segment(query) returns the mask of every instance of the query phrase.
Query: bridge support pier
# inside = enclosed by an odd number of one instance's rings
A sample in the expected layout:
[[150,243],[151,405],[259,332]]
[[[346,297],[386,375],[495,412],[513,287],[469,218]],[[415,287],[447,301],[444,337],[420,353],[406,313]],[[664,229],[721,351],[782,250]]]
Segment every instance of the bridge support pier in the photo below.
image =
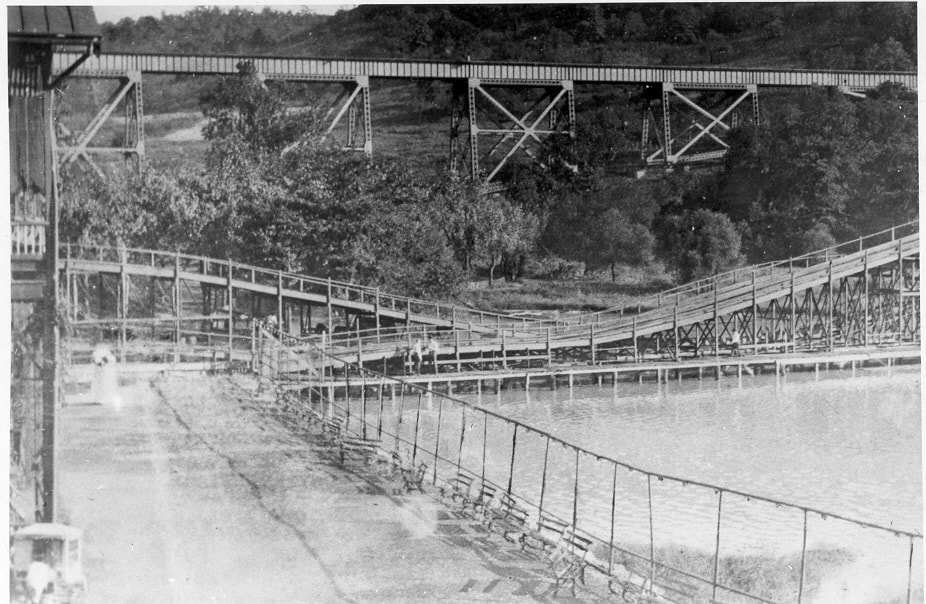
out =
[[[127,162],[133,164],[136,170],[140,171],[144,169],[145,156],[144,111],[142,88],[142,75],[140,71],[130,71],[118,77],[118,86],[87,126],[85,130],[77,135],[74,144],[61,144],[62,138],[67,138],[67,134],[59,124],[58,130],[58,143],[56,147],[61,165],[69,164],[81,157],[98,173],[103,176],[103,172],[91,157],[91,153],[122,154]],[[92,146],[93,140],[121,102],[124,107],[124,138],[122,147],[102,146]]]
[[[751,110],[753,123],[758,124],[759,112],[757,86],[753,84],[703,86],[663,82],[658,103],[661,115],[661,129],[656,127],[657,121],[652,104],[644,111],[641,147],[641,157],[650,165],[672,165],[689,162],[718,160],[724,156],[729,146],[721,136],[737,125],[739,114],[735,110],[748,99],[752,99]],[[672,111],[689,123],[673,136]],[[719,103],[710,98],[712,92],[734,93],[732,100]],[[659,148],[650,152],[650,128],[655,129],[655,138]],[[695,100],[690,94],[682,93],[685,89],[699,91],[704,99]],[[713,106],[719,104],[719,109],[707,109],[705,105]]]
[[325,117],[325,121],[331,120],[321,138],[322,142],[330,137],[346,114],[346,136],[342,149],[352,151],[361,151],[372,158],[373,146],[369,76],[358,76],[352,80],[343,82],[344,89],[335,102],[335,106],[328,111]]
[[[470,177],[489,183],[495,178],[511,157],[520,151],[533,158],[546,137],[564,135],[575,138],[576,113],[573,81],[567,80],[537,83],[515,80],[470,78],[454,82],[452,91],[450,139],[450,168],[455,171],[463,163],[468,164]],[[518,108],[505,106],[490,89],[497,87],[541,88],[541,96],[532,101],[526,93]],[[461,146],[459,140],[465,131],[469,143]],[[486,141],[488,148],[480,149],[480,141]]]

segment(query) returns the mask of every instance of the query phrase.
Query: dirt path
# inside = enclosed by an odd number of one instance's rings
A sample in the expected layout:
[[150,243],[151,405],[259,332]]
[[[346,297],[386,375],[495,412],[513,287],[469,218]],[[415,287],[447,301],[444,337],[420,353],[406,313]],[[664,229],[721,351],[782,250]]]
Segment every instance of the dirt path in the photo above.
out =
[[60,424],[60,507],[63,519],[85,529],[89,602],[250,602],[553,601],[545,564],[424,495],[396,496],[376,480],[339,468],[323,444],[295,433],[265,415],[260,403],[221,377],[177,376],[122,387],[122,407],[72,406],[63,409]]

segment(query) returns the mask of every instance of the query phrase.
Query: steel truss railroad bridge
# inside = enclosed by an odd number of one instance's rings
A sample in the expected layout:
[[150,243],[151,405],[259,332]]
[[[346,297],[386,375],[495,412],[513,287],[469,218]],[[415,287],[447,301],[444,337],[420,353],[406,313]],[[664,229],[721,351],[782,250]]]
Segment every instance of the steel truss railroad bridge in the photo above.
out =
[[542,366],[563,362],[614,363],[660,358],[715,357],[729,354],[734,331],[739,334],[743,354],[767,354],[848,347],[868,348],[920,343],[920,285],[918,221],[789,260],[743,268],[657,294],[640,306],[579,315],[565,320],[532,320],[390,295],[377,289],[206,258],[165,252],[64,245],[59,250],[61,296],[66,302],[70,347],[74,355],[87,355],[97,340],[110,338],[122,360],[140,360],[155,355],[167,360],[201,357],[233,361],[251,361],[258,337],[254,319],[269,319],[285,336],[279,344],[300,372],[315,364],[322,351],[355,363],[399,373],[405,369],[403,358],[414,340],[435,337],[440,345],[431,371]]
[[[373,154],[371,79],[433,80],[452,84],[450,132],[451,167],[464,166],[473,177],[490,183],[517,152],[533,156],[544,139],[553,136],[576,137],[575,89],[577,85],[646,85],[653,99],[644,110],[640,158],[650,165],[671,165],[722,158],[728,147],[723,136],[741,119],[759,120],[758,88],[833,87],[857,96],[886,82],[896,82],[912,90],[918,89],[916,72],[869,72],[643,66],[416,61],[399,60],[296,58],[145,54],[106,54],[91,56],[62,53],[55,56],[54,67],[59,74],[71,68],[71,77],[117,79],[120,85],[73,143],[58,145],[60,161],[66,163],[82,158],[94,165],[90,154],[121,154],[143,165],[145,158],[143,79],[145,74],[230,76],[246,71],[263,80],[340,83],[344,90],[328,113],[323,138],[336,136],[345,148]],[[94,137],[120,104],[125,108],[125,132],[122,146],[93,146]],[[504,88],[534,89],[535,104],[525,112],[507,107],[497,92]]]

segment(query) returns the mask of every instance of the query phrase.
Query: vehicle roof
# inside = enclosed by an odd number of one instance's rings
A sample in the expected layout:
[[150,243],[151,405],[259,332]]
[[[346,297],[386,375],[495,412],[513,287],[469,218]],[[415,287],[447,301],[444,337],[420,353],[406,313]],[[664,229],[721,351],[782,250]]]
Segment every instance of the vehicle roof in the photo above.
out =
[[76,527],[58,523],[36,523],[25,527],[14,534],[14,539],[25,538],[52,538],[71,539],[80,538],[82,535],[82,530]]

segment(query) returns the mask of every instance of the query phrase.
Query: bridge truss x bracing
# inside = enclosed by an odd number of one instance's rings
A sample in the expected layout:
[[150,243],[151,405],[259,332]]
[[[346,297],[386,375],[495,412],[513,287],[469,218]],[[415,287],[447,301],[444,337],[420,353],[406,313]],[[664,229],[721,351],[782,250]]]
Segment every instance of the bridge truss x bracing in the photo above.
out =
[[[659,101],[649,104],[644,111],[641,147],[641,157],[648,165],[720,160],[730,147],[723,138],[724,134],[737,126],[743,114],[743,106],[749,107],[751,122],[759,124],[758,86],[751,84],[741,86],[719,85],[709,87],[663,83]],[[654,130],[657,148],[651,152],[650,130]],[[675,126],[679,126],[680,121],[688,126],[677,132],[673,126],[673,113],[676,117]],[[661,109],[661,121],[655,118],[654,105]]]
[[[520,111],[503,103],[492,88],[533,85],[507,80],[485,81],[473,78],[466,81],[465,87],[460,83],[454,85],[451,110],[451,170],[466,165],[472,177],[489,184],[516,153],[521,152],[533,159],[537,159],[538,149],[547,137],[562,134],[574,140],[576,116],[573,81],[565,81],[541,87],[539,97],[535,94],[528,107]],[[465,145],[458,142],[465,137]]]
[[[240,74],[243,61],[263,80],[341,83],[345,90],[328,113],[323,139],[337,139],[346,149],[373,154],[371,79],[437,80],[453,85],[450,137],[450,163],[490,182],[515,154],[537,155],[537,147],[552,136],[576,136],[575,88],[583,84],[643,85],[660,87],[659,101],[645,111],[640,156],[646,163],[667,165],[720,158],[726,151],[725,132],[735,126],[749,100],[752,120],[758,120],[758,87],[830,86],[854,95],[891,81],[916,91],[917,75],[912,72],[870,72],[561,64],[444,62],[435,61],[135,54],[105,54],[84,59],[71,77],[110,78],[120,81],[119,87],[76,140],[59,143],[60,161],[90,160],[93,153],[120,153],[142,165],[145,157],[143,108],[141,97],[143,74],[232,76]],[[126,132],[122,146],[92,146],[91,141],[122,100],[126,108]],[[533,108],[521,110],[504,101],[499,91],[504,88],[540,88],[545,93]],[[74,63],[76,56],[61,52],[54,57],[54,71],[61,74]],[[726,103],[715,103],[714,93],[734,94]]]

